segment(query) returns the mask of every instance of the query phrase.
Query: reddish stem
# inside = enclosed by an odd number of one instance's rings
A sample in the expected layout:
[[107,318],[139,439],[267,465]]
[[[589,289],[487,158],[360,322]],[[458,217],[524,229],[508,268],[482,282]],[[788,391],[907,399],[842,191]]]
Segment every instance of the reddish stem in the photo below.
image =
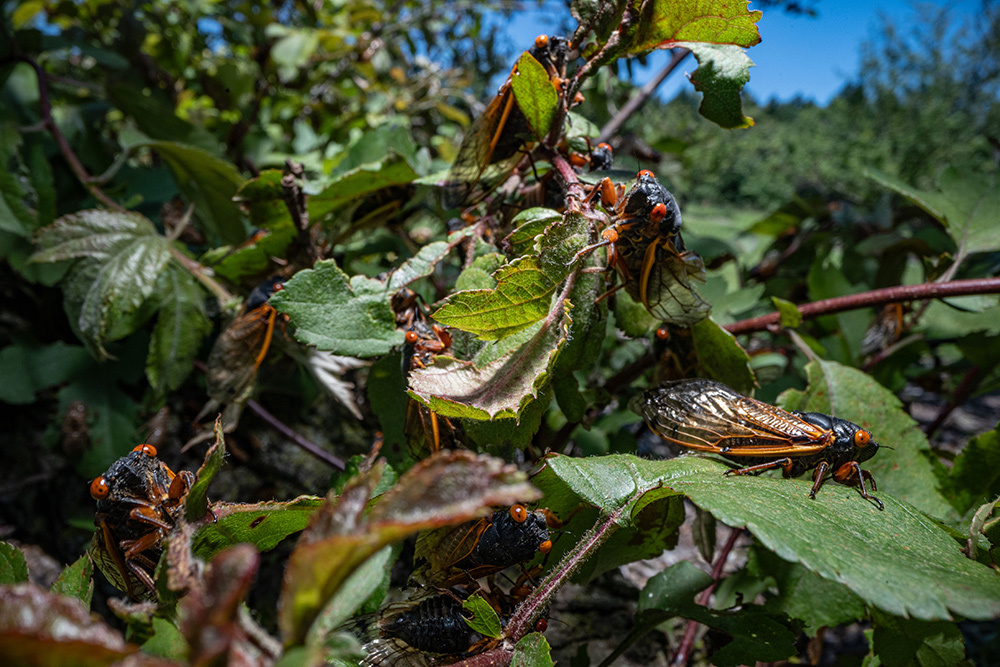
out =
[[344,471],[346,466],[343,460],[331,454],[293,430],[278,419],[252,398],[246,402],[246,407],[262,419],[269,425],[302,449],[319,460],[339,471]]
[[[861,308],[907,301],[926,300],[951,296],[1000,293],[1000,277],[950,281],[942,283],[929,283],[891,287],[804,304],[797,308],[804,318],[811,318]],[[734,335],[745,334],[765,330],[779,323],[781,317],[777,311],[766,315],[729,324],[723,328]]]
[[[723,568],[743,529],[739,528],[732,528],[729,538],[720,551],[712,570],[711,575],[713,579],[713,583],[701,593],[697,601],[699,605],[706,606],[717,587],[722,575]],[[675,666],[686,665],[695,639],[698,623],[694,621],[689,621],[684,635],[671,664]]]

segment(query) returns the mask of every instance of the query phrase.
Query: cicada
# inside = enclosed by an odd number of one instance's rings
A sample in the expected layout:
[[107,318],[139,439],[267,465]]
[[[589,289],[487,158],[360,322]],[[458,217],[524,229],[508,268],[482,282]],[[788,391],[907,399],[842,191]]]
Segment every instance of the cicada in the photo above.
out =
[[281,288],[284,278],[274,277],[252,290],[238,316],[220,333],[208,357],[206,380],[209,397],[223,403],[238,401],[249,392],[257,371],[269,350],[278,313],[269,303],[270,297]]
[[172,529],[181,506],[195,479],[193,473],[186,471],[175,473],[157,458],[157,450],[150,444],[141,444],[115,462],[104,474],[91,481],[90,494],[97,502],[95,521],[97,528],[90,551],[94,561],[111,583],[134,599],[156,599],[156,590],[152,575],[160,557],[162,540]]
[[850,486],[857,486],[862,496],[884,509],[882,502],[868,492],[877,490],[873,476],[860,465],[874,455],[879,447],[870,432],[847,420],[816,412],[789,412],[743,395],[718,382],[701,379],[667,382],[657,388],[645,391],[633,406],[645,419],[650,428],[663,439],[694,450],[719,454],[735,462],[749,465],[726,472],[734,475],[755,474],[780,467],[784,477],[796,477],[813,469],[813,485],[808,495],[813,499],[830,472],[835,481]]
[[553,548],[544,512],[527,510],[525,506],[517,504],[506,509],[494,511],[490,516],[453,527],[444,528],[423,534],[418,538],[415,550],[415,560],[418,566],[414,576],[426,583],[444,587],[480,578],[530,560],[538,553],[547,553]]
[[417,599],[391,604],[374,613],[356,617],[342,627],[358,637],[367,656],[359,662],[362,667],[428,667],[455,661],[477,651],[477,645],[484,640],[483,636],[471,628],[465,618],[466,614],[460,601],[449,595],[430,595]]
[[[516,63],[510,75],[483,112],[468,129],[445,184],[448,205],[459,205],[473,200],[475,196],[487,193],[510,175],[520,160],[523,149],[534,141],[529,123],[517,103],[511,83],[519,73]],[[561,95],[569,48],[567,40],[563,37],[539,35],[528,52],[545,69],[557,91]]]
[[609,179],[604,179],[594,190],[592,196],[599,194],[603,205],[610,210],[612,224],[602,232],[602,241],[579,251],[578,257],[600,246],[608,246],[608,267],[616,270],[622,286],[633,299],[643,304],[650,314],[666,323],[681,326],[690,326],[707,317],[711,307],[693,290],[692,279],[705,282],[705,265],[698,255],[685,249],[680,233],[681,213],[673,195],[660,184],[648,169],[638,173],[635,183],[627,191],[624,185],[615,187]]

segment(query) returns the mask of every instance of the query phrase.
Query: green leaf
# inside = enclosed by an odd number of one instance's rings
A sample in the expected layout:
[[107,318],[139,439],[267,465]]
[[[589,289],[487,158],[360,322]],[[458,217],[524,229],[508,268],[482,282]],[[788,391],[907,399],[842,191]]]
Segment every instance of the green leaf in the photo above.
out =
[[802,316],[795,304],[791,302],[778,297],[772,296],[771,298],[772,302],[779,313],[780,319],[779,319],[781,327],[792,328],[799,327],[802,321]]
[[307,204],[307,208],[311,222],[322,222],[328,215],[341,212],[348,204],[369,194],[392,186],[407,185],[413,182],[418,175],[406,161],[394,153],[377,162],[363,164],[339,175],[335,181],[319,193],[310,197]]
[[431,456],[400,477],[396,486],[382,496],[369,513],[365,510],[380,475],[380,466],[348,483],[339,499],[331,500],[316,513],[288,561],[279,608],[279,626],[286,644],[299,643],[319,612],[358,567],[381,549],[416,532],[464,522],[480,516],[493,505],[505,505],[537,498],[539,494],[514,467],[496,459],[463,451],[454,451]]
[[409,165],[414,165],[418,160],[418,149],[410,134],[409,129],[400,124],[383,125],[361,134],[357,141],[352,143],[341,160],[329,175],[336,178],[354,171],[363,166],[379,166],[384,164],[388,155],[402,157]]
[[293,500],[285,502],[268,502],[249,504],[218,502],[211,505],[216,520],[201,527],[195,535],[192,544],[193,554],[207,561],[223,550],[239,543],[250,543],[262,553],[271,550],[287,537],[305,528],[310,518],[322,504],[322,499],[312,496],[301,496]]
[[787,391],[778,400],[783,409],[821,412],[854,422],[872,433],[876,442],[891,446],[895,450],[881,451],[864,465],[874,476],[880,488],[934,516],[946,520],[958,518],[956,513],[938,490],[938,481],[930,462],[930,447],[923,432],[906,412],[895,394],[861,371],[832,362],[816,361],[806,367],[809,383],[807,392]]
[[383,452],[393,461],[399,460],[399,455],[408,456],[407,440],[405,429],[406,416],[410,399],[406,394],[407,382],[403,365],[403,357],[401,351],[393,351],[375,362],[370,369],[366,389],[371,409],[379,421],[379,425],[384,437]]
[[680,3],[668,0],[654,0],[643,5],[643,14],[635,22],[635,27],[625,39],[629,53],[636,54],[656,48],[672,48],[676,46],[693,47],[689,42],[749,47],[761,42],[756,24],[762,16],[761,11],[747,11],[747,5],[741,2],[731,3],[724,0],[709,0],[705,2]]
[[128,646],[118,632],[90,613],[89,608],[76,598],[58,595],[28,584],[0,588],[0,655],[4,655],[5,665],[38,665],[92,667],[104,667],[123,659],[135,649]]
[[0,350],[0,375],[6,379],[0,386],[0,401],[12,404],[30,404],[37,400],[37,393],[65,382],[74,377],[91,363],[91,357],[84,348],[58,342],[42,347],[19,345],[10,345]]
[[171,263],[161,277],[162,282],[157,291],[163,294],[157,321],[152,333],[146,365],[146,375],[152,388],[161,396],[179,387],[190,373],[204,337],[212,330],[212,324],[205,311],[205,294],[191,274]]
[[32,257],[32,261],[49,262],[82,257],[72,268],[65,281],[64,301],[71,323],[94,354],[100,359],[107,358],[104,342],[124,337],[133,332],[149,315],[143,307],[154,292],[162,271],[169,259],[168,241],[158,234],[150,221],[136,213],[90,210],[64,216],[36,233],[36,241],[41,249]]
[[28,236],[37,226],[37,216],[30,206],[31,201],[37,197],[25,173],[27,169],[20,156],[22,137],[14,122],[2,122],[0,126],[0,164],[4,164],[4,169],[0,170],[0,230],[22,237]]
[[170,621],[154,615],[151,622],[153,634],[142,645],[142,651],[147,654],[168,660],[172,660],[185,663],[191,650],[181,631]]
[[28,572],[26,560],[23,554],[19,548],[7,542],[0,541],[0,585],[10,585],[20,583],[28,582]]
[[269,301],[279,312],[287,313],[295,328],[295,337],[301,342],[315,346],[319,349],[349,356],[368,357],[387,354],[390,349],[403,343],[403,333],[396,329],[395,317],[385,285],[379,281],[360,276],[349,278],[339,269],[333,259],[316,263],[315,268],[298,272]]
[[559,96],[546,70],[531,53],[526,51],[522,54],[517,63],[512,78],[511,85],[516,102],[526,119],[535,139],[540,141],[548,134],[559,103]]
[[186,495],[184,503],[185,516],[188,521],[196,521],[208,513],[207,489],[222,466],[225,456],[225,436],[222,430],[222,421],[221,417],[216,420],[214,428],[216,439],[206,453],[204,461],[196,474],[196,480]]
[[965,654],[965,646],[962,634],[955,623],[942,621],[932,622],[901,618],[878,613],[873,619],[872,651],[881,659],[881,664],[885,667],[906,667],[912,665],[923,667],[950,667],[964,664]]
[[936,184],[936,190],[920,190],[894,177],[874,169],[868,169],[868,175],[881,184],[910,199],[945,225],[946,230],[958,247],[969,253],[994,251],[996,247],[996,230],[1000,222],[1000,193],[996,186],[994,175],[974,172],[970,169],[951,166],[942,172]]
[[972,438],[956,458],[950,470],[950,474],[943,482],[944,494],[959,514],[963,516],[972,508],[1000,496],[1000,424],[995,429]]
[[86,607],[90,607],[94,590],[93,573],[93,563],[89,555],[85,553],[72,564],[65,568],[51,587],[51,591],[58,594],[73,597],[82,601]]
[[472,618],[466,618],[469,627],[483,635],[495,639],[500,638],[502,630],[500,617],[494,609],[480,594],[476,593],[462,602],[463,609],[470,614]]
[[510,223],[515,229],[504,239],[503,247],[510,247],[509,256],[517,257],[531,252],[536,243],[538,237],[550,226],[562,220],[562,214],[551,209],[536,207],[521,211]]
[[225,243],[237,244],[247,236],[238,205],[232,200],[243,180],[234,165],[218,158],[201,148],[191,145],[169,141],[156,141],[144,144],[156,151],[168,166],[178,187],[187,199],[195,205],[194,214],[208,233]]
[[402,288],[419,279],[432,274],[437,264],[444,259],[461,240],[471,236],[472,226],[449,235],[449,241],[441,241],[430,243],[422,247],[417,253],[392,272],[387,281],[387,290],[392,293],[398,292]]
[[730,467],[703,457],[687,456],[665,461],[649,461],[625,454],[583,459],[551,455],[535,481],[542,488],[544,475],[556,475],[589,505],[597,503],[608,512],[680,492],[730,526],[748,528],[760,542],[786,560],[798,562],[820,576],[843,584],[867,603],[893,613],[927,620],[950,619],[952,612],[979,620],[1000,616],[1000,577],[991,569],[963,557],[955,540],[921,512],[886,492],[881,495],[886,511],[881,511],[860,498],[857,489],[828,482],[814,500],[807,497],[812,480],[723,475]]
[[516,333],[537,322],[548,314],[552,297],[562,276],[550,276],[544,269],[538,256],[529,255],[517,259],[499,269],[493,276],[497,281],[496,289],[461,291],[449,296],[445,304],[432,317],[442,324],[475,334],[483,340],[498,340]]
[[703,99],[698,111],[701,115],[722,127],[728,129],[744,129],[754,125],[753,119],[743,114],[740,97],[740,93],[750,78],[749,69],[754,64],[739,46],[704,44],[683,42],[676,45],[689,48],[698,60],[699,66],[690,76],[691,81],[697,91],[703,93]]
[[743,393],[751,393],[757,385],[756,378],[750,364],[750,357],[733,335],[728,332],[711,319],[705,319],[691,327],[694,349],[700,367],[706,377],[720,381]]
[[321,645],[329,635],[348,619],[360,610],[372,605],[368,613],[373,613],[377,610],[380,600],[372,598],[384,597],[391,579],[392,567],[399,554],[398,547],[387,546],[359,566],[345,581],[341,588],[331,598],[320,613],[310,629],[305,643],[309,645]]
[[553,667],[555,663],[551,657],[551,649],[547,640],[541,633],[530,633],[524,637],[515,645],[513,654],[510,663],[511,667]]

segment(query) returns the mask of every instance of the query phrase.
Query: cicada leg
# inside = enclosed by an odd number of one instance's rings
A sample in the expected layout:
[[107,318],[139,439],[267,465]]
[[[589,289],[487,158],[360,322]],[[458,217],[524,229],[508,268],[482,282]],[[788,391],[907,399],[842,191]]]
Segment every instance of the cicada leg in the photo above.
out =
[[857,461],[850,461],[845,463],[835,470],[833,476],[835,480],[843,484],[852,486],[857,485],[863,498],[867,500],[872,500],[879,506],[880,510],[884,510],[884,505],[877,497],[870,495],[865,483],[866,479],[870,484],[873,491],[877,490],[874,479],[870,472],[863,470]]
[[786,457],[766,463],[748,467],[729,470],[724,473],[726,475],[742,475],[751,474],[756,475],[766,471],[778,468],[782,468],[786,475],[792,470],[793,462],[791,458]]

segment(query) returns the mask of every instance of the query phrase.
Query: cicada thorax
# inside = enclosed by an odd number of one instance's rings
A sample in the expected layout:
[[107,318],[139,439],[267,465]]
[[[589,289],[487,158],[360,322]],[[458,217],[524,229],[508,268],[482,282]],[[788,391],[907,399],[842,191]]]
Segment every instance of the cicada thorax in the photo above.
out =
[[545,517],[541,512],[528,510],[522,505],[515,505],[509,508],[495,511],[489,516],[457,526],[444,528],[422,534],[417,541],[415,552],[417,567],[414,576],[418,582],[438,586],[446,586],[468,582],[528,561],[540,553],[548,553],[552,545]]
[[238,315],[225,327],[216,340],[210,353],[207,364],[206,383],[209,396],[222,403],[239,401],[246,396],[252,387],[255,376],[270,347],[278,315],[269,302],[270,297],[281,288],[284,278],[273,277],[254,289],[248,297]]
[[650,428],[663,439],[690,449],[718,454],[743,466],[726,474],[754,474],[779,467],[786,478],[797,476],[814,469],[814,483],[809,495],[814,497],[829,472],[837,482],[858,487],[863,497],[883,506],[867,489],[876,490],[875,482],[870,473],[861,469],[860,463],[873,457],[879,448],[870,432],[851,422],[821,413],[789,412],[745,396],[718,382],[698,379],[668,382],[637,397],[633,406],[645,419]]
[[[525,114],[518,105],[511,82],[518,73],[518,66],[514,65],[510,75],[484,110],[476,119],[465,135],[445,184],[445,199],[449,207],[468,204],[489,193],[512,173],[535,140]],[[569,49],[567,40],[561,37],[540,35],[527,53],[545,69],[558,94],[562,95]]]
[[91,553],[98,566],[113,584],[134,599],[155,598],[156,592],[152,576],[162,551],[162,540],[173,527],[185,497],[194,481],[193,473],[185,471],[176,474],[156,457],[156,449],[149,445],[138,445],[131,453],[115,462],[104,474],[92,481],[89,491],[98,504],[94,522],[98,529],[92,542]]

